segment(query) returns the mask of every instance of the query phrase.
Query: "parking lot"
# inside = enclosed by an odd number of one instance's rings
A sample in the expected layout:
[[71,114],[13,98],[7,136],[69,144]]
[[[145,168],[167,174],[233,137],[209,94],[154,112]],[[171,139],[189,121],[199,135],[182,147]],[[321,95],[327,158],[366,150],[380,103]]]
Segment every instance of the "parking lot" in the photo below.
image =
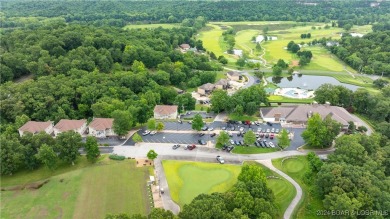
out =
[[[181,124],[177,122],[165,122],[165,130],[174,131],[179,131],[178,133],[166,132],[161,132],[154,135],[150,135],[142,136],[145,129],[138,130],[138,132],[142,137],[144,142],[157,143],[167,143],[187,145],[188,144],[199,144],[198,140],[210,141],[213,145],[216,143],[216,139],[218,135],[214,137],[209,136],[216,131],[220,131],[224,126],[232,135],[231,139],[235,141],[243,141],[243,137],[237,135],[241,126],[246,131],[248,131],[250,127],[255,133],[260,127],[264,130],[273,128],[281,130],[282,129],[280,124],[273,124],[272,127],[265,124],[255,125],[251,125],[249,128],[249,125],[237,124],[228,124],[224,122],[217,122],[206,124],[209,127],[213,127],[213,131],[204,131],[205,136],[201,136],[197,133],[180,133],[180,131],[192,131],[191,124],[184,122]],[[300,146],[304,145],[304,140],[302,139],[301,134],[303,132],[304,128],[287,128],[292,133],[294,133],[294,137],[290,145],[286,150],[296,150]],[[275,137],[274,139],[264,138],[268,142],[272,142],[277,146],[277,138]],[[124,145],[134,145],[134,143],[130,138]],[[234,131],[231,130],[234,126]]]

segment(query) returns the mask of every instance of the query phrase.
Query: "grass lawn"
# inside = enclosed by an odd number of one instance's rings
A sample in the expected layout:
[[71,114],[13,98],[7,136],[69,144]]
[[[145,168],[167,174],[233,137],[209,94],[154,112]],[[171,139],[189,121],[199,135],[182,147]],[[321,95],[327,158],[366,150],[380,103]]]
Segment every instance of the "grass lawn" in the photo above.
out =
[[259,31],[257,30],[244,30],[236,33],[235,39],[236,43],[236,47],[248,53],[249,57],[254,58],[253,51],[255,48],[256,44],[252,42],[251,43],[252,39],[253,36],[257,36],[259,33]]
[[197,195],[204,193],[210,194],[214,192],[224,192],[231,188],[237,181],[237,178],[241,170],[241,166],[225,164],[223,165],[216,163],[206,163],[182,161],[163,160],[163,166],[170,190],[172,199],[182,207],[186,204],[190,203]]
[[237,121],[257,121],[258,119],[258,118],[254,116],[244,115],[240,116],[233,113],[232,113],[228,115],[228,117],[230,120]]
[[274,148],[259,148],[255,146],[236,146],[233,150],[232,152],[238,154],[253,154],[266,153],[278,151],[278,149]]
[[206,111],[207,109],[207,108],[211,107],[209,105],[201,104],[196,104],[195,107],[195,111]]
[[290,98],[282,96],[276,95],[270,95],[268,98],[269,102],[272,103],[311,103],[315,100],[311,98],[305,99]]
[[[28,189],[17,191],[1,191],[2,200],[1,205],[2,218],[103,218],[108,213],[123,213],[134,214],[139,213],[145,216],[148,212],[149,206],[146,191],[146,184],[149,174],[148,167],[136,168],[134,160],[114,161],[105,158],[94,165],[80,165],[81,161],[70,170],[65,168],[60,169],[50,177],[50,181],[39,189]],[[6,177],[5,182],[9,185],[23,183],[36,180],[26,180],[25,176],[16,174],[13,177],[21,179],[17,180],[11,180]],[[29,175],[37,179],[46,177],[41,169],[33,171]]]
[[[186,204],[191,202],[196,196],[203,193],[224,192],[230,189],[236,182],[242,166],[225,164],[223,165],[216,163],[207,163],[183,161],[164,160],[163,165],[171,193],[172,199],[182,207]],[[279,207],[279,216],[282,217],[285,210],[296,194],[294,187],[285,179],[257,162],[245,162],[245,164],[250,163],[258,165],[262,168],[267,176],[274,176],[278,178],[267,178],[268,185],[275,194],[276,202]]]
[[273,165],[280,170],[284,172],[295,180],[301,187],[303,191],[303,196],[297,209],[294,213],[293,218],[309,218],[307,219],[314,218],[312,219],[318,218],[315,211],[324,209],[321,198],[314,194],[309,191],[316,189],[312,186],[309,186],[303,182],[303,178],[306,171],[308,170],[309,166],[305,156],[296,156],[296,158],[291,158],[289,159],[283,158],[272,160]]
[[122,29],[128,29],[145,28],[156,28],[160,27],[169,29],[172,28],[176,27],[180,27],[180,23],[165,24],[161,24],[157,23],[159,24],[131,24],[127,25]]

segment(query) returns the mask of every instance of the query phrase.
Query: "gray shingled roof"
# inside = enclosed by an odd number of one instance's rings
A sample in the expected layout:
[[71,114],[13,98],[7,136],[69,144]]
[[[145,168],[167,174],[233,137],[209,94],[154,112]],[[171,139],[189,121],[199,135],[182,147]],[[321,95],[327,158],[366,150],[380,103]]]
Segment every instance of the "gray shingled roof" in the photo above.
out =
[[220,85],[227,86],[228,84],[228,80],[226,79],[221,79],[214,84],[216,85]]
[[198,88],[209,91],[214,89],[215,85],[210,83],[207,83],[203,85]]

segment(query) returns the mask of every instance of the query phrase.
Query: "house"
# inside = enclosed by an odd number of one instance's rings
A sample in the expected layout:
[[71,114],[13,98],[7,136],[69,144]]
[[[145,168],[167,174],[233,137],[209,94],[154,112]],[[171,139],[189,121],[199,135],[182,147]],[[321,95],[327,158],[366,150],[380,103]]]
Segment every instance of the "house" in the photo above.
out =
[[178,106],[176,105],[156,105],[154,109],[154,118],[157,119],[176,119],[178,115]]
[[52,121],[42,122],[32,121],[28,121],[28,122],[18,129],[21,138],[26,132],[32,133],[33,135],[38,133],[41,132],[46,132],[47,134],[51,134],[53,131],[53,123]]
[[243,54],[243,51],[241,50],[233,49],[233,54],[239,56],[240,58]]
[[184,92],[184,91],[178,88],[174,87],[172,88],[179,94],[183,94]]
[[310,105],[303,105],[280,107],[269,107],[260,109],[260,114],[264,121],[271,122],[284,122],[296,124],[306,124],[308,120],[313,114],[318,113],[323,119],[327,116],[330,115],[332,119],[342,124],[342,129],[347,129],[349,125],[349,121],[355,122],[355,125],[360,126],[365,125],[359,123],[361,122],[357,120],[347,111],[344,108],[336,106],[331,106],[329,103],[325,104],[319,104],[315,103]]
[[182,44],[179,46],[182,51],[186,51],[190,49],[191,48],[189,44]]
[[202,95],[207,95],[211,93],[215,88],[215,85],[210,83],[207,83],[199,87],[198,88],[197,92]]
[[116,135],[113,129],[113,123],[114,119],[110,118],[94,118],[92,122],[88,125],[88,133],[93,136],[99,138],[105,138],[108,136],[114,136]]
[[215,83],[215,89],[227,89],[229,86],[229,81],[226,79],[221,79]]
[[87,120],[83,119],[84,120],[74,120],[62,119],[54,126],[53,131],[54,129],[54,135],[56,136],[61,133],[69,131],[73,131],[78,133],[81,135],[83,135],[87,128]]
[[227,72],[227,75],[228,79],[235,81],[237,81],[242,80],[242,76],[239,72],[235,71],[231,71]]

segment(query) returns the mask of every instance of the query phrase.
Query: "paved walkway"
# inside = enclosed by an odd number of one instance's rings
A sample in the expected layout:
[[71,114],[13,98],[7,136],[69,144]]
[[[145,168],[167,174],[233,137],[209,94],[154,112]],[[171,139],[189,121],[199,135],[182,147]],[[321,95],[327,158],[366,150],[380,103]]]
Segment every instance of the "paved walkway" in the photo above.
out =
[[156,177],[158,177],[159,186],[160,190],[163,189],[164,191],[163,195],[162,193],[161,196],[162,202],[164,209],[172,211],[173,213],[177,215],[180,211],[180,207],[171,199],[171,196],[164,170],[161,161],[161,159],[156,159],[155,161],[155,165]]
[[302,189],[297,182],[296,182],[290,177],[286,174],[273,166],[272,162],[269,158],[268,160],[256,160],[257,162],[262,164],[270,169],[283,177],[291,183],[295,188],[297,192],[296,195],[287,208],[285,212],[283,217],[284,219],[288,219],[292,217],[291,216],[294,210],[297,206],[302,197]]

